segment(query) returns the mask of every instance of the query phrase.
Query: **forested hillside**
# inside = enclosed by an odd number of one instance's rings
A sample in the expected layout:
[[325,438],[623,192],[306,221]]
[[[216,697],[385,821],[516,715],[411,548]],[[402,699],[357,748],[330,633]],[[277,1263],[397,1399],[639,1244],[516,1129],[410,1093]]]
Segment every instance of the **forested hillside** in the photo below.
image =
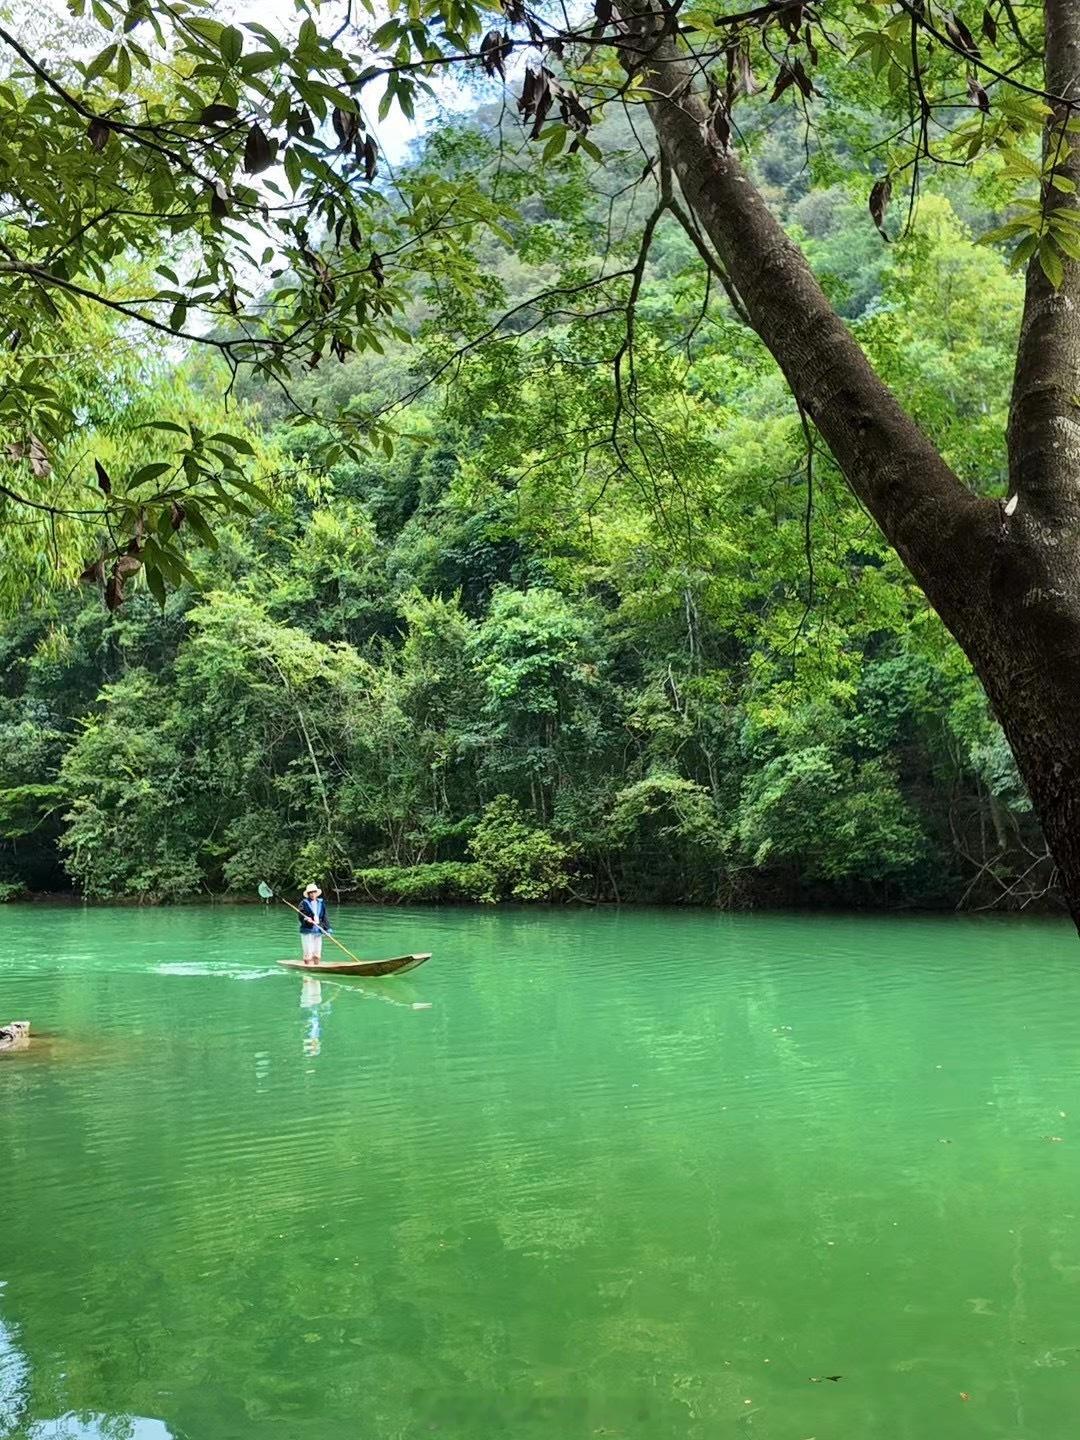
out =
[[[316,877],[354,898],[495,899],[1010,907],[1047,900],[1053,872],[1005,743],[962,656],[819,448],[758,339],[740,321],[684,231],[665,217],[638,282],[633,353],[617,355],[614,387],[607,343],[627,313],[582,286],[601,261],[618,259],[642,157],[627,136],[600,195],[572,156],[527,175],[490,113],[434,137],[414,163],[418,173],[488,165],[529,221],[474,258],[488,278],[483,306],[417,284],[409,327],[383,356],[323,360],[292,387],[308,418],[298,425],[278,388],[243,386],[225,402],[223,376],[204,362],[175,376],[219,426],[248,437],[273,503],[209,532],[196,515],[184,576],[164,601],[137,585],[111,613],[93,584],[27,601],[0,632],[3,892],[75,888],[89,897],[169,900]],[[831,188],[812,190],[798,128],[787,119],[757,139],[755,164],[769,194],[878,368],[957,470],[990,492],[1003,482],[1000,449],[1022,286],[999,254],[971,238],[993,205],[964,182],[922,197],[911,231],[885,246],[834,156]],[[393,416],[398,435],[360,458],[327,454],[318,412],[332,398],[363,418]],[[487,314],[510,317],[480,345],[465,344]]]

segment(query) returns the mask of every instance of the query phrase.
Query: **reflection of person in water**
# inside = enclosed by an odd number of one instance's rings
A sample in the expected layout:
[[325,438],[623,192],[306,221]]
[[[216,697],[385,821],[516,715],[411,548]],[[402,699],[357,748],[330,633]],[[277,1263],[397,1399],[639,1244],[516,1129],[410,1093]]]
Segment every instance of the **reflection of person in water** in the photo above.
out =
[[301,1009],[309,1011],[308,1023],[303,1043],[303,1053],[310,1057],[318,1056],[321,1049],[321,1013],[330,1014],[330,1002],[323,999],[321,982],[317,977],[303,977],[300,1002]]

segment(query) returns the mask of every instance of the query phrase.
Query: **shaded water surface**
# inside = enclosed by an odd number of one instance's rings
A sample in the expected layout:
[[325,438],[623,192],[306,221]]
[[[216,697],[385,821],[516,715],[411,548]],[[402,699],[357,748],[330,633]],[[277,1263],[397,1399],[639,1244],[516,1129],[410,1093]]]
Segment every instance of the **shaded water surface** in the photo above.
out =
[[339,911],[340,935],[367,955],[433,949],[431,964],[395,981],[308,984],[272,964],[296,945],[284,910],[208,908],[152,911],[0,908],[0,1020],[27,1017],[46,1035],[21,1056],[0,1057],[0,1438],[71,1440],[566,1440],[600,1436],[655,1440],[949,1440],[954,1437],[1073,1440],[1080,1393],[1080,944],[1057,924],[625,912]]

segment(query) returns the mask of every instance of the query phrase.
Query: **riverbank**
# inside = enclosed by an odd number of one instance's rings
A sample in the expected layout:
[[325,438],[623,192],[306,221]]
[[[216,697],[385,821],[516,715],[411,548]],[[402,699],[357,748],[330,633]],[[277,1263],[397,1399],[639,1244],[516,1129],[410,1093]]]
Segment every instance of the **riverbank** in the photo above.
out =
[[[910,917],[993,916],[1020,918],[1022,914],[1043,918],[1069,918],[1063,902],[1055,892],[1023,907],[983,905],[957,910],[950,906],[929,906],[903,902],[889,907],[876,904],[837,904],[835,899],[793,901],[789,903],[724,905],[714,902],[684,900],[665,902],[632,899],[592,898],[569,894],[559,899],[544,897],[483,902],[469,896],[418,891],[403,893],[352,888],[336,890],[328,884],[326,893],[330,902],[365,908],[432,906],[453,910],[532,909],[662,911],[673,913],[709,912],[728,915]],[[255,893],[225,892],[183,896],[124,895],[98,899],[86,897],[74,890],[19,893],[0,898],[0,907],[36,905],[97,908],[180,909],[203,906],[242,907],[266,905]],[[300,888],[284,885],[280,887],[285,896]]]

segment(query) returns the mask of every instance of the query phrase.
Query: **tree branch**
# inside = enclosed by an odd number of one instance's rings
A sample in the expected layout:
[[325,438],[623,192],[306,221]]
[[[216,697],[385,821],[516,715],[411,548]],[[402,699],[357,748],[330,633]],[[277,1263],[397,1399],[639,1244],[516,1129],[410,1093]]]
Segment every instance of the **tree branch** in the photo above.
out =
[[68,90],[37,61],[8,30],[0,26],[0,40],[16,52],[31,69],[34,74],[75,112],[90,122],[98,121],[117,133],[121,133],[161,155],[182,170],[198,179],[201,184],[210,185],[210,181],[181,154],[150,137],[158,133],[157,127],[134,124],[100,115]]
[[679,180],[687,204],[734,284],[752,325],[779,364],[798,401],[828,445],[850,485],[948,623],[955,625],[977,602],[978,580],[985,573],[999,514],[998,506],[967,491],[873,370],[863,352],[825,296],[800,250],[789,238],[734,155],[709,140],[710,114],[699,91],[695,61],[681,53],[677,42],[663,35],[660,18],[647,0],[635,19],[637,37],[652,38],[652,55],[639,67],[632,55],[623,65],[640,76],[650,97],[646,102],[663,151]]
[[105,516],[108,512],[104,508],[87,508],[83,509],[60,507],[37,501],[16,492],[4,484],[0,484],[0,494],[18,505],[30,508],[48,515],[53,518],[88,518]]
[[130,320],[176,339],[180,339],[219,350],[230,356],[233,350],[248,347],[274,349],[281,342],[249,336],[242,339],[223,339],[175,328],[127,305],[84,287],[33,264],[14,260],[0,266],[0,274],[16,274],[23,275],[46,287],[51,286],[115,312]]
[[733,309],[740,320],[749,327],[753,328],[747,311],[730,276],[710,249],[700,231],[690,215],[685,211],[676,199],[672,198],[667,207],[691,240],[709,271],[718,279]]
[[1042,99],[1053,105],[1062,103],[1065,97],[1065,91],[1056,91],[1048,76],[1046,89],[1029,85],[991,65],[980,56],[974,54],[957,44],[927,18],[926,7],[921,4],[921,0],[898,0],[901,6],[926,33],[945,49],[962,58],[967,64],[999,81],[1005,81],[1014,88],[1022,92]]

